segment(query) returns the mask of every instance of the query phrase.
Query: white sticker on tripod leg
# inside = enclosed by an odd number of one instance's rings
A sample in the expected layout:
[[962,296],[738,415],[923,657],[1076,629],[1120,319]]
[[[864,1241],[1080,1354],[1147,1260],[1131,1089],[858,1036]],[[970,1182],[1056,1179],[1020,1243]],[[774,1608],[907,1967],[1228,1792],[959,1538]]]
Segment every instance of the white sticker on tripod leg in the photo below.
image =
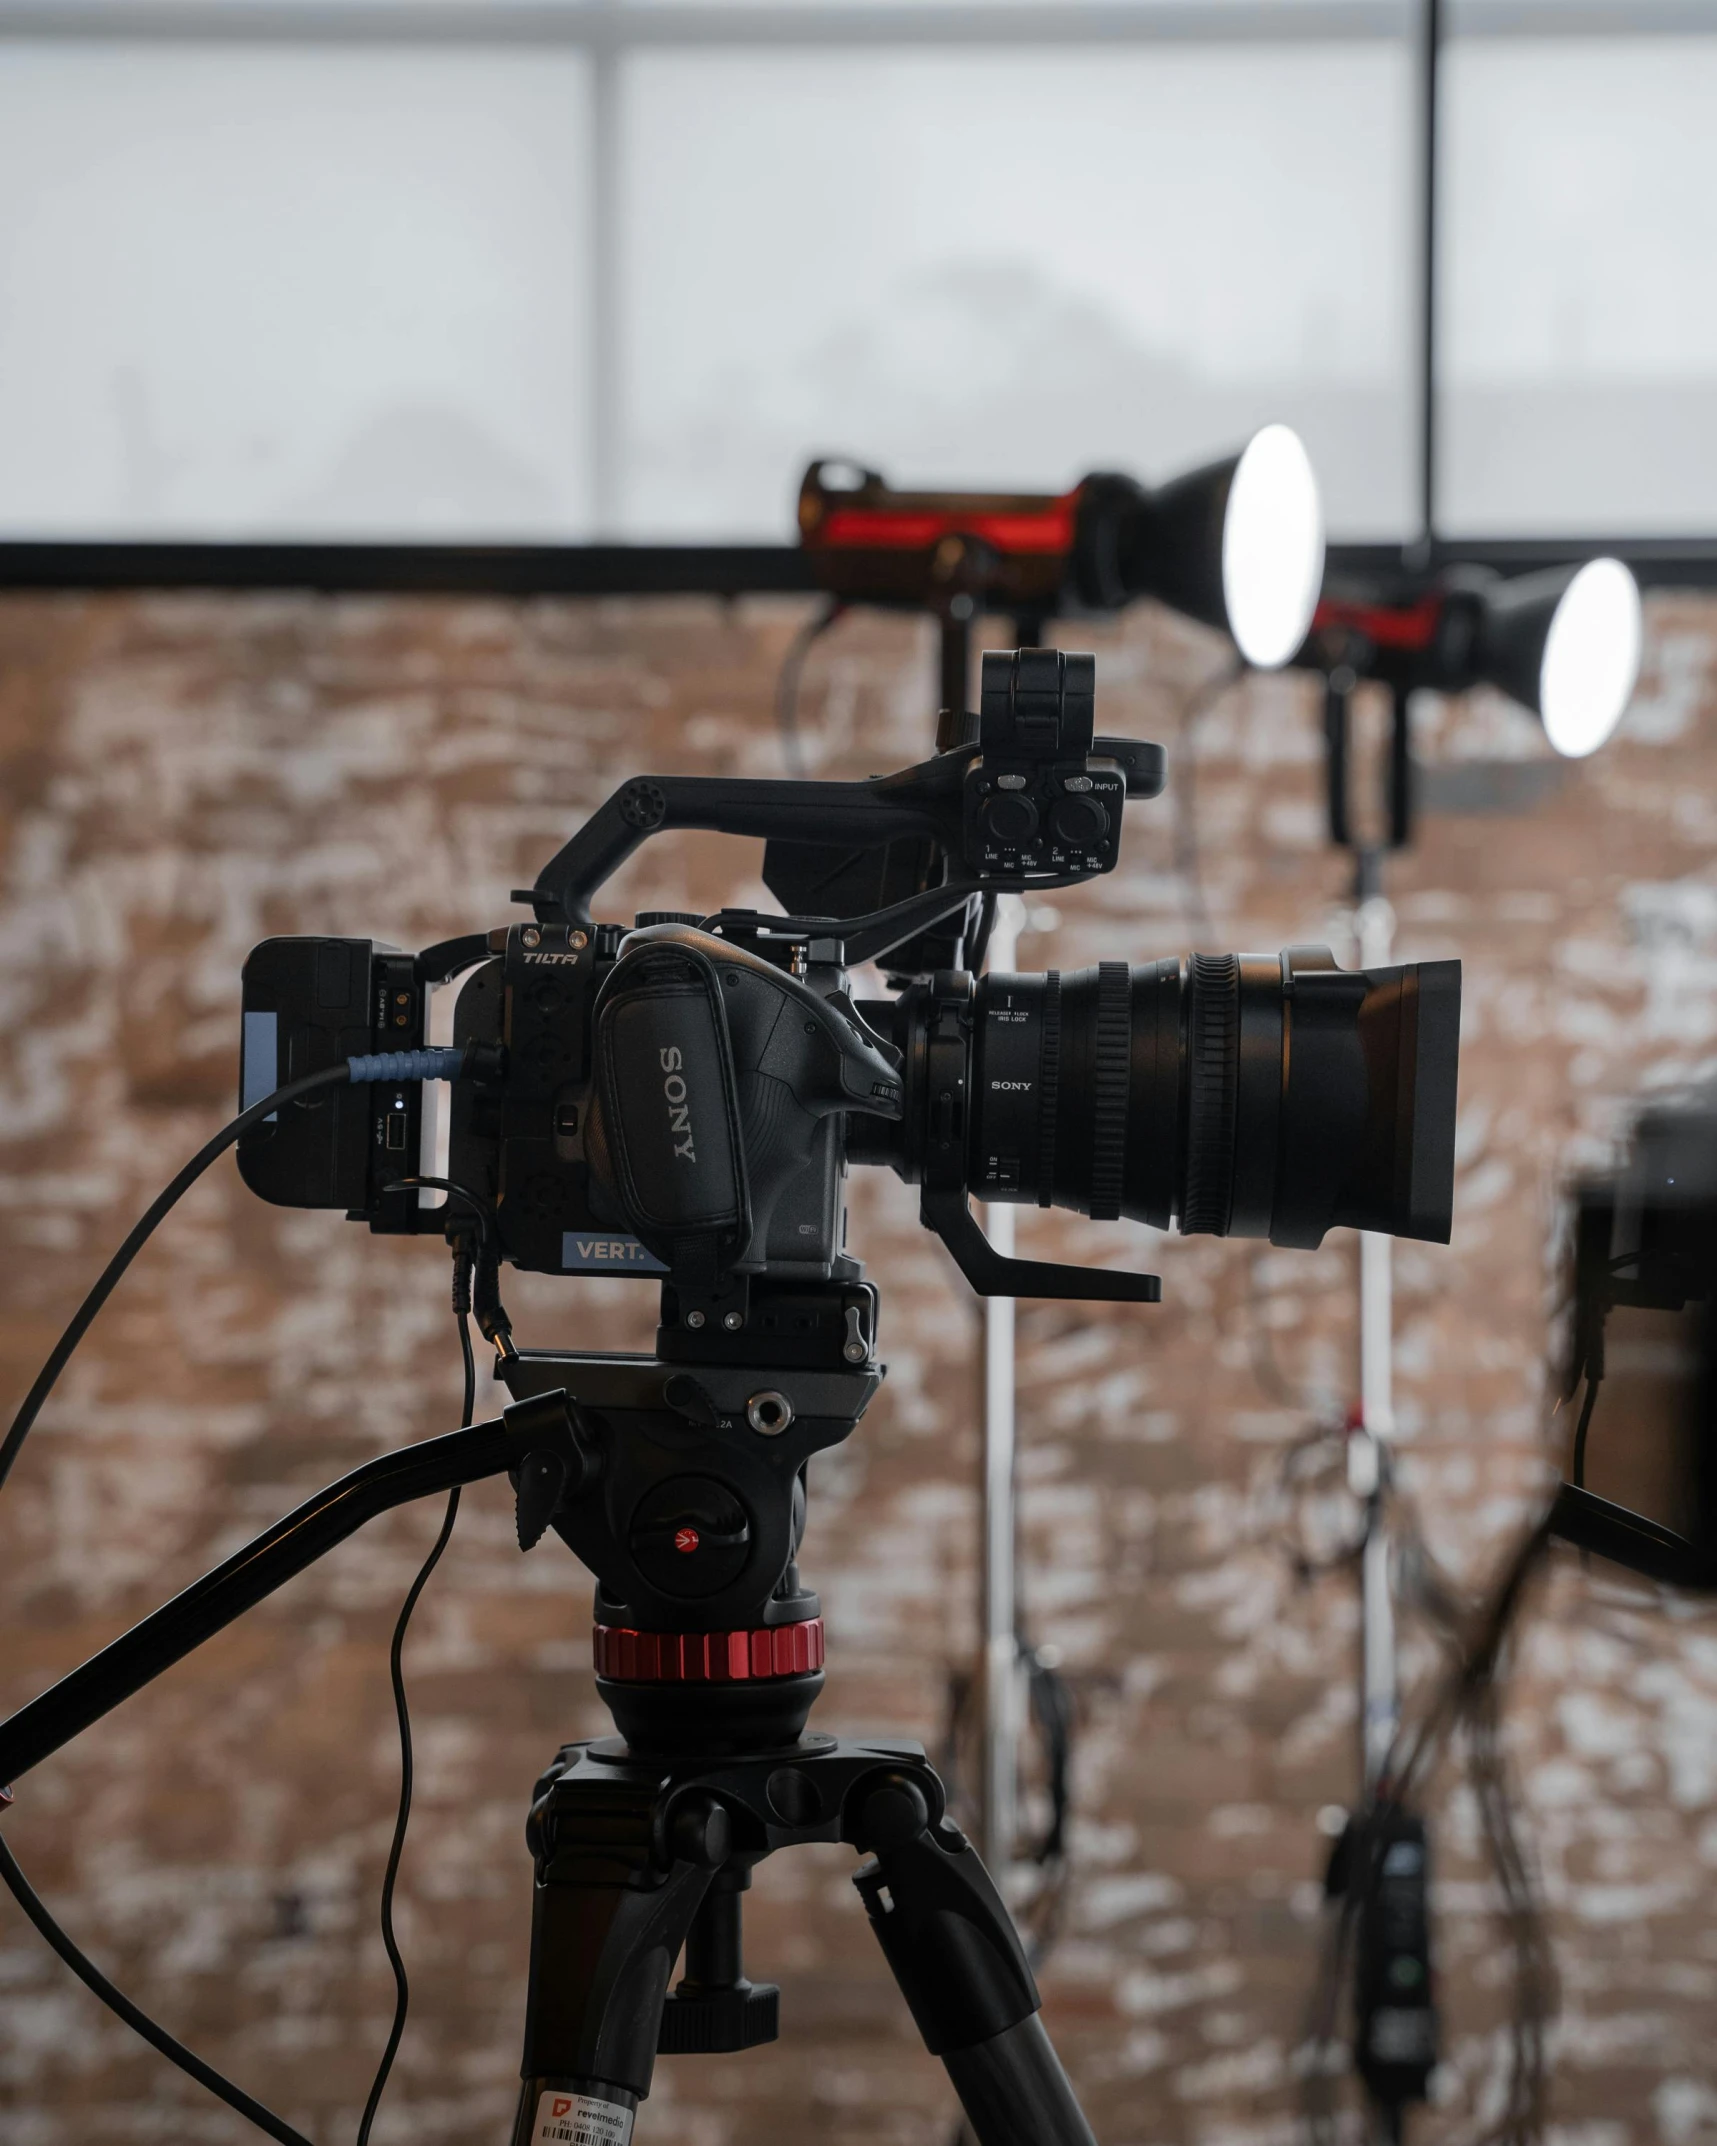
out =
[[549,2089],[540,2095],[531,2146],[630,2146],[635,2112],[617,2104],[593,2097]]

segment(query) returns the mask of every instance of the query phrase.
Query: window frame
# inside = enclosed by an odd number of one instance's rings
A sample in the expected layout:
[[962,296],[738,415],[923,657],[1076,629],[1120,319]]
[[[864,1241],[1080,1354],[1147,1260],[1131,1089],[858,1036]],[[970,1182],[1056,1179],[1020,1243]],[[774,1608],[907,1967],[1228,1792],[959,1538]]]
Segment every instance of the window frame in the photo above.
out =
[[[673,586],[687,588],[693,555],[709,554],[717,587],[729,594],[748,570],[767,587],[799,586],[797,578],[765,563],[777,546],[622,545],[609,540],[620,521],[621,148],[619,71],[630,54],[647,50],[1025,49],[1187,43],[1419,41],[1420,129],[1417,232],[1405,235],[1418,264],[1418,463],[1425,528],[1409,550],[1555,558],[1589,553],[1588,539],[1454,547],[1436,526],[1436,67],[1431,61],[1439,39],[1717,35],[1717,0],[1455,0],[1446,15],[1441,0],[0,0],[0,40],[573,47],[585,55],[589,72],[587,447],[595,545],[498,547],[450,544],[0,543],[0,585],[50,586],[56,557],[83,587],[105,563],[107,585],[133,585],[143,556],[172,554],[207,581],[224,555],[248,554],[257,574],[297,565],[320,586],[377,585],[360,579],[366,555],[394,555],[401,564],[386,586],[447,585],[447,575],[477,576],[456,585],[484,586],[484,558],[590,554],[595,582],[614,589],[620,556],[652,557]],[[1717,545],[1637,542],[1622,548],[1662,567],[1683,556],[1717,580]],[[1396,554],[1394,546],[1341,546],[1356,560]]]

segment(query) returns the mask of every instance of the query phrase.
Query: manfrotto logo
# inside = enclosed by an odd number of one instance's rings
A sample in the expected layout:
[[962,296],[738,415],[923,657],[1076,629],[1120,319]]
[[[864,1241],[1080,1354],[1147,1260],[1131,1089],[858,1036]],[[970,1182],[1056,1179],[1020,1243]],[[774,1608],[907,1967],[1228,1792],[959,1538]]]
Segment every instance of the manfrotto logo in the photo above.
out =
[[577,964],[578,956],[571,952],[543,950],[534,952],[525,952],[522,957],[524,965],[559,965],[572,966]]
[[670,1134],[680,1136],[674,1142],[673,1154],[695,1163],[694,1136],[690,1121],[688,1087],[681,1071],[682,1053],[678,1046],[660,1048],[660,1063],[665,1075],[663,1090],[668,1106]]

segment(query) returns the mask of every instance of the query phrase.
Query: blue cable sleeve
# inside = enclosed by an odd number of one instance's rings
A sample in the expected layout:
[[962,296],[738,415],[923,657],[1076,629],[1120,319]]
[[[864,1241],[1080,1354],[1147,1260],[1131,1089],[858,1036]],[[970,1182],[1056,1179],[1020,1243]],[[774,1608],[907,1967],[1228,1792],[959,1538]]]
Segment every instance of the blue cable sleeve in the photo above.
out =
[[464,1067],[466,1053],[463,1048],[425,1048],[412,1051],[351,1056],[346,1060],[352,1084],[380,1082],[392,1083],[431,1080],[451,1081],[458,1078]]

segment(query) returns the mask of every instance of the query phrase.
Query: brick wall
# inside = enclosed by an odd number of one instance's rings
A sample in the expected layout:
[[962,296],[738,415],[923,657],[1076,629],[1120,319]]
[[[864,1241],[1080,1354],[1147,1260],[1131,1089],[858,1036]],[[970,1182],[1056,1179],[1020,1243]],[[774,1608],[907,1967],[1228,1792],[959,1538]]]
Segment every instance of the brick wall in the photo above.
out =
[[[239,963],[267,932],[354,931],[413,946],[508,917],[507,896],[621,776],[639,769],[778,773],[769,700],[794,607],[440,604],[274,599],[0,603],[1,1387],[18,1396],[123,1226],[232,1106]],[[1356,1610],[1348,1577],[1295,1582],[1277,1490],[1284,1448],[1352,1391],[1354,1247],[1299,1254],[1029,1214],[1023,1246],[1161,1267],[1160,1309],[1021,1308],[1023,1583],[1033,1632],[1059,1646],[1079,1697],[1078,1820],[1066,1928],[1045,1977],[1049,2016],[1105,2145],[1259,2146],[1293,2135],[1292,2056],[1316,1947],[1317,1811],[1350,1791]],[[1455,1244],[1399,1254],[1396,1364],[1405,1475],[1437,1553],[1476,1583],[1523,1514],[1540,1465],[1557,1168],[1598,1154],[1642,1077],[1705,1062],[1717,1036],[1717,613],[1681,601],[1654,607],[1650,671],[1623,741],[1591,767],[1553,768],[1528,722],[1494,702],[1436,712],[1422,741],[1443,798],[1530,808],[1433,816],[1392,879],[1404,958],[1458,954],[1468,963]],[[386,1636],[437,1516],[420,1508],[378,1523],[22,1783],[6,1837],[68,1925],[131,1992],[320,2142],[350,2137],[392,2005],[374,1914],[397,1784]],[[0,1703],[17,1704],[335,1473],[453,1421],[459,1383],[440,1252],[254,1201],[224,1164],[185,1202],[96,1327],[0,1503]],[[1512,1721],[1566,1989],[1557,2121],[1578,2146],[1685,2142],[1717,2132],[1710,2026],[1717,1982],[1717,1637],[1703,1609],[1663,1609],[1565,1561],[1540,1599]],[[515,2091],[530,1871],[520,1832],[531,1781],[560,1740],[604,1728],[587,1667],[588,1581],[553,1543],[519,1557],[505,1485],[473,1490],[409,1646],[420,1790],[399,1908],[416,2001],[378,2141],[501,2140]],[[885,1292],[886,1389],[850,1445],[816,1465],[806,1573],[823,1592],[833,1660],[818,1725],[936,1738],[974,1627],[976,1315],[904,1186],[871,1172],[855,1186],[853,1238]],[[1258,679],[1208,706],[1178,759],[1183,807],[1137,807],[1120,873],[1055,903],[1021,951],[1028,967],[1328,937],[1346,888],[1321,840],[1316,697],[1302,681]],[[765,2146],[814,2126],[830,2146],[943,2140],[953,2105],[940,2069],[917,2050],[833,1848],[768,1865],[748,1911],[751,1972],[781,1982],[787,2040],[741,2058],[664,2061],[640,2134],[661,2146]],[[0,1908],[0,2139],[8,2146],[237,2138],[244,2129],[98,2010],[4,1903]],[[1451,2058],[1429,2132],[1470,2137],[1494,2094],[1507,1985],[1471,1808],[1452,1776],[1439,1788],[1441,1924]],[[929,642],[907,623],[851,619],[817,650],[803,712],[817,770],[856,776],[920,757],[928,739]],[[1104,727],[1168,738],[1223,656],[1205,636],[1138,618],[1096,644]],[[616,885],[614,912],[762,899],[756,846],[695,835],[653,845]],[[508,1294],[523,1341],[642,1345],[654,1315],[647,1287],[516,1279]]]

